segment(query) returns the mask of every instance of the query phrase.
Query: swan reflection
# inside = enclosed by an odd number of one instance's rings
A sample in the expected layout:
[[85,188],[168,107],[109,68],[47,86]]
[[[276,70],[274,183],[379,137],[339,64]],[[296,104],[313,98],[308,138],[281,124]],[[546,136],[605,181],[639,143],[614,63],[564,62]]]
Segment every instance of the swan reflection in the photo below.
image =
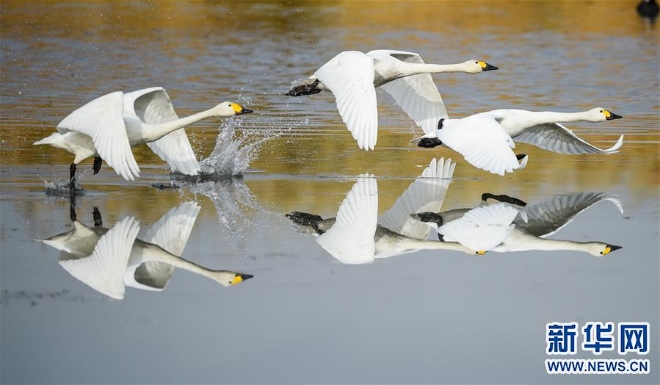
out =
[[42,240],[43,243],[60,250],[59,264],[73,276],[102,294],[117,299],[123,299],[126,286],[147,290],[161,291],[165,289],[176,267],[207,277],[225,286],[231,286],[253,277],[252,275],[223,270],[212,270],[195,264],[180,257],[186,245],[200,209],[198,203],[188,202],[173,208],[149,229],[143,238],[137,238],[140,227],[139,223],[133,216],[127,216],[110,228],[103,227],[101,215],[97,208],[94,209],[94,226],[88,226],[78,221],[72,205],[71,214],[74,228],[70,231]]
[[[620,201],[609,193],[583,192],[557,195],[541,202],[529,205],[518,199],[503,195],[483,194],[481,205],[475,208],[466,208],[450,210],[442,212],[426,212],[410,215],[415,219],[425,222],[437,229],[439,240],[459,242],[467,247],[475,247],[485,250],[498,252],[540,250],[557,250],[586,252],[595,256],[604,256],[622,247],[602,242],[582,242],[567,240],[546,239],[568,224],[581,212],[602,201],[611,201],[623,215],[623,209]],[[498,202],[493,204],[487,202],[492,198]]]
[[372,262],[376,259],[391,257],[424,249],[431,249],[460,251],[470,254],[479,253],[458,243],[425,240],[430,233],[430,228],[421,224],[410,217],[411,213],[429,210],[439,210],[450,182],[455,166],[450,159],[437,161],[434,158],[418,179],[411,184],[384,215],[378,217],[378,194],[377,181],[373,176],[365,174],[360,176],[345,198],[338,211],[336,218],[324,219],[317,215],[300,212],[293,212],[287,215],[293,222],[305,230],[317,235],[316,242],[340,262],[348,264],[359,264]]

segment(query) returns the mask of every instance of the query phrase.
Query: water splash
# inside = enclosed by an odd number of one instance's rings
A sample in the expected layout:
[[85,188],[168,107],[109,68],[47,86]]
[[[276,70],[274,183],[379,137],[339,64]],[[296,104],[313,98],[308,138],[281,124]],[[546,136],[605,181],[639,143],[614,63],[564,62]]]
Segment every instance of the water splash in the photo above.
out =
[[76,177],[75,185],[73,190],[70,189],[70,181],[57,179],[50,182],[45,180],[44,181],[45,188],[47,196],[65,197],[78,196],[84,195],[85,191],[79,183],[82,179],[81,174]]
[[204,195],[211,200],[216,210],[219,221],[230,233],[237,234],[244,233],[246,229],[250,226],[250,217],[246,215],[248,210],[254,210],[263,212],[267,212],[256,200],[241,177],[227,177],[220,179],[184,184],[192,193]]
[[[235,133],[236,127],[240,125],[240,120],[225,121],[221,126],[221,130],[217,138],[215,147],[210,156],[200,162],[201,172],[201,176],[240,176],[249,167],[251,160],[257,156],[259,150],[264,143],[280,135],[267,130],[266,133],[269,136],[257,135],[252,131],[243,131],[242,136],[236,138]],[[261,137],[255,140],[257,136]]]

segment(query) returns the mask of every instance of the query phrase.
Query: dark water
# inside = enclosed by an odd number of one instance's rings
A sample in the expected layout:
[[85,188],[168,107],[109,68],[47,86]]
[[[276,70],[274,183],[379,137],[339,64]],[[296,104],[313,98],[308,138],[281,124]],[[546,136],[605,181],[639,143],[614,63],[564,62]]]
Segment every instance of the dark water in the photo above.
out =
[[[227,2],[106,3],[2,1],[0,135],[1,169],[1,383],[658,383],[659,223],[660,142],[658,28],[636,15],[633,1],[599,3],[551,2],[398,3],[334,2],[249,3]],[[243,177],[208,181],[167,190],[153,189],[152,183],[171,183],[166,165],[144,147],[133,150],[142,170],[140,179],[127,183],[106,166],[95,176],[88,161],[79,167],[87,194],[76,199],[77,219],[93,227],[92,210],[97,207],[108,229],[130,216],[140,223],[139,239],[172,209],[190,201],[201,207],[181,257],[205,268],[240,271],[255,277],[229,289],[199,274],[177,269],[162,293],[126,288],[124,300],[115,300],[87,286],[61,267],[56,249],[35,241],[72,230],[68,199],[46,195],[45,183],[68,176],[69,153],[30,144],[49,134],[63,117],[88,100],[114,90],[128,91],[158,85],[167,88],[179,115],[186,115],[231,99],[254,109],[256,113],[223,121],[207,120],[187,129],[199,159],[212,155],[220,128],[235,129],[242,146],[269,138],[254,150]],[[360,151],[342,123],[330,93],[292,99],[283,96],[292,80],[307,76],[341,50],[401,49],[419,53],[429,63],[452,63],[478,57],[501,68],[480,75],[434,74],[451,117],[497,108],[575,111],[601,106],[625,117],[612,122],[569,124],[575,133],[600,147],[608,147],[623,133],[626,139],[620,152],[610,156],[563,156],[520,144],[531,160],[527,168],[502,178],[473,168],[450,149],[422,150],[407,145],[418,130],[386,93],[379,92],[379,140],[375,152]],[[525,251],[473,257],[454,251],[420,251],[364,265],[342,265],[319,246],[312,235],[300,233],[283,214],[299,210],[332,218],[360,174],[371,173],[377,178],[379,215],[387,211],[433,157],[452,157],[458,164],[442,210],[478,205],[482,192],[513,195],[531,204],[570,192],[610,192],[622,202],[623,214],[609,201],[592,206],[551,238],[608,243],[624,247],[601,259],[582,252]],[[649,321],[652,339],[650,375],[548,375],[544,368],[547,322]],[[582,351],[576,358],[601,358]],[[620,358],[612,351],[602,358]]]

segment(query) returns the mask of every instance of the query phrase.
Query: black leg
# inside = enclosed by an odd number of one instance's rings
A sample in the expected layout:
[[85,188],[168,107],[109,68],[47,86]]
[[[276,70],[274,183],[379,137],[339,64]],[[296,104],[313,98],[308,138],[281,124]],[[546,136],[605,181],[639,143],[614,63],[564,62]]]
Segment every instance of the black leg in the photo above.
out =
[[[72,198],[70,201],[70,219],[75,222],[77,219],[76,213],[75,210],[75,202]],[[74,198],[76,196],[72,194]]]
[[74,163],[73,162],[70,166],[70,188],[72,189],[74,188],[75,180],[76,164]]
[[102,164],[102,159],[99,157],[95,157],[94,160],[93,168],[94,174],[95,175],[99,172]]
[[101,227],[102,225],[102,219],[101,214],[98,208],[96,207],[95,206],[93,212],[94,226],[97,227]]

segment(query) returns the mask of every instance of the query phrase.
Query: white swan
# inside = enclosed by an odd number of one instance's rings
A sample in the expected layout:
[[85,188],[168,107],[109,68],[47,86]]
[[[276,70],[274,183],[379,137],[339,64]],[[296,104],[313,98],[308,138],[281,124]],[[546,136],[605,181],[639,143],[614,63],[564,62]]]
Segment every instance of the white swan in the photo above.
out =
[[94,157],[94,174],[99,172],[102,159],[127,181],[139,176],[139,168],[130,148],[147,143],[155,153],[169,164],[173,171],[178,171],[190,175],[196,175],[200,170],[183,127],[207,118],[232,116],[253,112],[236,103],[224,102],[208,110],[179,119],[174,110],[169,97],[162,87],[154,87],[127,93],[118,91],[97,98],[74,111],[57,125],[57,132],[33,144],[38,145],[48,144],[76,155],[70,167],[70,188],[74,189],[76,165],[87,158]]
[[[452,223],[463,221],[463,216],[469,215],[476,210],[490,209],[493,205],[487,205],[486,198],[491,197],[504,202],[511,207],[519,206],[516,210],[520,213],[511,221],[509,216],[505,220],[511,223],[511,228],[498,244],[493,246],[488,250],[498,252],[538,250],[558,250],[586,252],[594,256],[604,256],[622,247],[602,242],[580,242],[565,240],[546,239],[545,237],[552,235],[572,221],[575,216],[599,202],[604,201],[611,201],[622,214],[623,209],[619,200],[606,193],[574,193],[558,195],[537,204],[529,205],[515,198],[486,194],[482,195],[482,206],[474,209],[467,208],[450,210],[438,213],[427,212],[413,215],[414,218],[427,223],[438,229],[439,233],[444,229],[451,228]],[[487,231],[484,231],[484,238],[487,238]],[[501,203],[494,206],[505,204]]]
[[[573,113],[551,112],[537,112],[514,109],[500,109],[476,114],[466,118],[479,123],[470,125],[464,124],[465,129],[478,129],[483,131],[486,125],[491,129],[499,133],[503,130],[516,142],[531,144],[545,150],[563,154],[610,154],[618,152],[623,143],[623,134],[611,148],[601,149],[586,142],[560,123],[579,121],[598,122],[622,118],[621,116],[613,113],[606,109],[598,107],[586,111]],[[442,137],[442,128],[421,138],[418,145],[422,147],[432,147],[444,143]],[[439,123],[439,127],[450,126],[454,120],[447,120]],[[450,147],[455,148],[449,143],[445,143]]]
[[146,241],[136,238],[140,228],[139,223],[132,217],[125,217],[111,229],[103,228],[100,213],[95,208],[93,228],[86,226],[75,219],[75,211],[71,210],[74,229],[41,241],[60,251],[59,264],[73,276],[99,292],[116,299],[123,299],[126,286],[147,290],[164,290],[175,268],[180,268],[209,278],[226,287],[234,285],[253,277],[252,275],[223,270],[210,270],[186,260],[172,253],[183,251],[200,208],[196,203],[190,202],[171,210],[157,222],[145,236]]
[[[439,208],[455,166],[450,160],[437,162],[433,159],[429,167],[423,172],[423,176],[414,182],[395,203],[393,207],[382,217],[378,218],[378,192],[376,179],[368,175],[360,176],[342,203],[335,218],[324,219],[317,215],[298,212],[286,214],[292,221],[318,235],[315,241],[340,262],[347,264],[357,264],[370,263],[377,259],[391,257],[424,249],[431,249],[460,251],[470,254],[483,254],[456,243],[429,241],[425,240],[430,229],[418,228],[410,222],[410,213],[432,207]],[[391,229],[396,229],[408,235],[396,232]]]
[[430,73],[454,72],[477,73],[494,70],[498,68],[479,60],[469,60],[462,63],[446,65],[426,64],[417,53],[391,50],[375,50],[365,53],[354,51],[346,51],[339,54],[322,66],[308,79],[298,80],[293,83],[287,95],[294,96],[314,94],[326,90],[331,91],[335,97],[339,113],[361,149],[373,150],[376,144],[378,124],[376,88],[380,87],[387,91],[410,117],[427,133],[435,129],[438,120],[448,116],[440,95],[431,77]]
[[516,146],[507,132],[494,120],[482,115],[477,114],[461,119],[441,119],[438,123],[437,130],[419,139],[418,147],[434,147],[441,144],[448,146],[462,155],[467,162],[480,169],[500,175],[526,167],[528,156],[524,154],[515,154],[512,149]]

